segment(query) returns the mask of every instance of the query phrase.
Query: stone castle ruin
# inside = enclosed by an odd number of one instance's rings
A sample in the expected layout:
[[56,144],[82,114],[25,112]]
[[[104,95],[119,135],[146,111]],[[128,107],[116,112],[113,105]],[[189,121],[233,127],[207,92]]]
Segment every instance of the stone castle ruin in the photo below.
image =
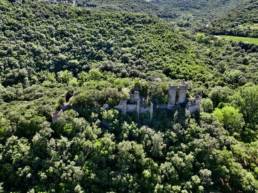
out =
[[154,112],[159,109],[161,109],[171,111],[178,109],[180,107],[182,107],[189,111],[192,114],[200,111],[200,107],[201,97],[199,96],[192,100],[188,100],[186,95],[187,91],[187,84],[183,84],[179,86],[170,86],[168,90],[168,103],[166,104],[154,104],[152,101],[148,107],[145,103],[145,98],[141,97],[139,91],[135,90],[128,100],[121,100],[120,102],[115,108],[123,113],[123,114],[132,113],[134,112],[137,113],[137,117],[139,120],[140,114],[146,113],[149,113],[151,121],[153,118]]
[[[161,110],[173,111],[179,108],[184,108],[192,114],[200,111],[201,96],[196,96],[194,99],[190,100],[187,97],[187,85],[184,83],[178,86],[170,86],[168,90],[168,100],[167,104],[163,104],[155,103],[151,101],[148,106],[145,98],[141,96],[139,91],[135,90],[130,96],[130,98],[125,100],[121,100],[119,104],[113,108],[118,110],[125,115],[128,113],[136,113],[139,121],[140,114],[149,113],[150,120],[152,120],[156,111]],[[71,108],[70,99],[74,96],[74,92],[67,92],[65,96],[65,102],[61,105],[59,109],[52,114],[52,122],[56,122],[64,111]],[[105,109],[109,109],[109,105],[107,103],[102,107]]]

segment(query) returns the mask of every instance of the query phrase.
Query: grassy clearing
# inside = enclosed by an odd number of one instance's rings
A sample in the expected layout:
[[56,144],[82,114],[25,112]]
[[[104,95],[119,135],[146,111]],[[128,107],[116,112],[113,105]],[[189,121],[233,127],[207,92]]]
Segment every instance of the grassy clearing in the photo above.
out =
[[217,36],[223,38],[223,39],[239,42],[243,42],[245,43],[258,45],[258,38],[246,37],[235,36],[223,35],[219,35],[221,36]]

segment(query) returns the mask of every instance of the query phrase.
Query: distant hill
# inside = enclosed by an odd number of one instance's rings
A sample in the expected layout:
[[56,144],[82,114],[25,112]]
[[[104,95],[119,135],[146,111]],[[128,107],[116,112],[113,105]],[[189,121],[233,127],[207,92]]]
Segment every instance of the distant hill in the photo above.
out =
[[1,69],[0,73],[3,85],[9,85],[16,84],[20,82],[26,82],[25,77],[31,80],[36,73],[44,71],[58,72],[64,70],[71,70],[76,76],[82,71],[88,70],[94,66],[98,66],[105,71],[110,71],[124,77],[147,77],[147,72],[163,69],[165,64],[170,71],[175,71],[172,76],[176,78],[195,79],[197,74],[204,75],[204,71],[207,75],[209,71],[203,62],[199,62],[193,52],[197,49],[192,46],[192,42],[183,36],[177,33],[168,25],[155,17],[137,13],[136,14],[79,9],[60,4],[54,5],[33,2],[15,6],[0,4],[0,10],[2,25],[0,25],[0,65]]
[[[0,0],[0,192],[22,192],[102,193],[106,192],[121,193],[131,192],[143,193],[147,192],[166,193],[191,192],[254,193],[257,189],[257,159],[258,91],[258,48],[254,45],[241,45],[202,34],[195,34],[180,31],[172,27],[170,23],[156,17],[140,13],[132,13],[116,11],[94,10],[63,4],[52,4],[29,0],[24,0],[16,4],[6,0]],[[168,88],[171,84],[176,85],[184,80],[188,84],[187,99],[183,104],[177,104],[172,112],[164,109],[147,112],[139,117],[134,112],[123,115],[113,108],[122,99],[128,98],[133,91],[139,91],[141,98],[141,106],[148,107],[152,101],[156,110],[157,104],[168,104]],[[185,108],[185,103],[198,105],[194,99],[195,94],[202,94],[201,113],[191,114]],[[181,92],[175,95],[177,99],[186,92]],[[151,121],[149,114],[155,115]],[[66,100],[72,96],[71,101]]]
[[229,12],[226,16],[216,20],[212,23],[209,29],[213,34],[219,34],[232,35],[243,36],[258,37],[258,2],[257,0],[253,0],[249,2],[244,4],[243,6],[239,6],[239,7]]
[[247,0],[75,0],[47,0],[45,1],[56,2],[72,3],[76,2],[76,5],[91,8],[109,10],[118,10],[132,12],[142,12],[157,16],[164,19],[168,19],[177,22],[180,26],[185,27],[189,27],[194,26],[197,24],[206,24],[215,17],[219,16],[224,15],[227,11],[236,7]]
[[[179,79],[192,80],[196,81],[213,80],[217,78],[223,78],[223,71],[213,68],[221,68],[216,64],[225,59],[221,55],[228,46],[222,44],[218,49],[212,45],[212,48],[203,47],[198,42],[192,41],[193,37],[181,34],[165,22],[153,16],[149,16],[145,14],[97,10],[79,9],[69,6],[61,4],[54,5],[41,2],[26,3],[19,5],[4,4],[4,0],[0,6],[0,16],[2,24],[0,28],[0,69],[1,83],[4,85],[14,85],[18,83],[24,83],[27,81],[34,81],[35,76],[42,71],[50,71],[56,73],[66,70],[72,71],[75,76],[78,76],[80,72],[97,67],[104,71],[112,72],[116,74],[120,77],[134,77],[149,78],[149,73],[162,71],[168,78]],[[223,66],[231,65],[228,69],[241,68],[244,56],[240,55],[239,58],[235,57],[230,57]],[[254,79],[253,71],[248,69],[248,79]],[[256,56],[251,56],[248,60],[252,63],[256,64]],[[213,57],[207,52],[206,51],[212,49]],[[200,42],[207,42],[206,38],[201,38]],[[218,76],[217,71],[222,72],[221,76]],[[232,55],[231,51],[228,56]]]
[[105,0],[107,1],[101,0],[43,0],[41,1],[45,1],[53,3],[57,3],[76,4],[74,5],[90,8],[94,8],[108,10],[124,11],[133,12],[137,12],[152,13],[155,15],[158,11],[158,7],[149,1],[141,0]]

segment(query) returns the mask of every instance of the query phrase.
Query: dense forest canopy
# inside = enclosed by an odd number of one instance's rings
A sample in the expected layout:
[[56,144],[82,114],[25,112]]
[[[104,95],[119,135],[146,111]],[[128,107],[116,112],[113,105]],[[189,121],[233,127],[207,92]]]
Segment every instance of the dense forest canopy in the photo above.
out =
[[181,27],[187,28],[191,27],[204,26],[209,23],[209,21],[219,16],[225,15],[228,11],[237,7],[250,0],[183,0],[185,1],[179,0],[104,0],[68,0],[44,0],[50,2],[59,2],[74,4],[92,9],[111,10],[121,11],[136,12],[140,12],[158,16],[159,17],[167,20],[176,22],[177,25]]
[[[116,1],[110,3],[115,9],[106,8],[96,9],[92,4],[104,5],[106,1],[86,1],[88,8],[61,3],[56,4],[40,1],[16,1],[0,0],[0,192],[155,192],[159,193],[174,192],[220,192],[231,193],[242,192],[255,193],[258,188],[258,60],[258,49],[256,45],[225,41],[214,36],[179,30],[169,23],[156,16],[159,14],[131,13],[139,4],[148,9],[162,9],[162,3],[173,3],[177,1],[161,1],[126,3],[130,9],[117,9]],[[114,108],[120,101],[128,98],[134,91],[138,91],[146,103],[167,103],[168,89],[170,85],[180,85],[182,81],[188,83],[187,100],[191,101],[197,94],[202,96],[200,111],[191,114],[184,105],[180,105],[172,111],[162,110],[155,110],[153,120],[149,119],[148,114],[141,114],[140,119],[133,113],[123,114]],[[202,5],[209,5],[212,1],[198,1],[188,4],[190,11],[194,5],[196,10],[202,10]],[[214,6],[222,1],[213,1]],[[144,4],[150,4],[150,8]],[[57,119],[52,118],[57,115]]]
[[236,9],[231,10],[227,15],[212,22],[211,25],[208,30],[212,33],[217,34],[227,34],[232,35],[258,37],[258,2],[255,0],[253,0],[249,2],[245,4],[244,4]]

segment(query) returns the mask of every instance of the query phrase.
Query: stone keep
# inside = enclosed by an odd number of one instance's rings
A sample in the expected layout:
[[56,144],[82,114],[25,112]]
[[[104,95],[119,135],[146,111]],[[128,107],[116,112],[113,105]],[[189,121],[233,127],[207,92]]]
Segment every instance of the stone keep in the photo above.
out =
[[176,99],[177,87],[175,86],[170,86],[168,91],[168,95],[169,99],[168,102],[168,106],[174,106],[176,103]]
[[178,92],[178,97],[177,104],[180,104],[185,102],[186,100],[187,86],[185,85],[181,85],[180,87],[179,85]]
[[118,108],[117,109],[121,110],[122,113],[125,114],[127,113],[127,100],[121,100],[119,104],[120,105],[118,105],[114,108]]
[[150,120],[154,119],[153,118],[153,112],[154,108],[153,110],[154,107],[152,102],[151,102],[149,111],[150,115]]
[[140,94],[139,91],[134,91],[134,92],[132,96],[132,102],[136,102],[136,103],[141,100]]

